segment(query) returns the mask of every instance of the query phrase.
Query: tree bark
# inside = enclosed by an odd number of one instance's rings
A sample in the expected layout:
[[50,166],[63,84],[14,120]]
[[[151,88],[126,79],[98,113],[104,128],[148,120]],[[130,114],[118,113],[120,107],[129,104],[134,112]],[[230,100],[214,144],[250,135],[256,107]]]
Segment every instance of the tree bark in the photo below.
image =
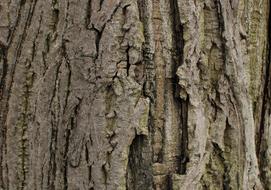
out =
[[30,189],[67,190],[85,189],[92,190],[147,190],[151,189],[162,190],[238,189],[249,190],[271,189],[271,69],[270,64],[271,20],[270,0],[95,0],[1,0],[0,5],[0,190]]

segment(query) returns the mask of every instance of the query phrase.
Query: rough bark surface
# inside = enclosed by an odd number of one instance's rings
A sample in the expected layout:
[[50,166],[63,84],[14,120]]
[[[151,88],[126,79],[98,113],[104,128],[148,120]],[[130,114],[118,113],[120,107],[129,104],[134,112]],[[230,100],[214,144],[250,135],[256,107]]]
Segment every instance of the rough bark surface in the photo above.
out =
[[50,0],[0,0],[0,190],[37,190],[41,189],[56,190],[84,190],[147,190],[151,189],[162,190],[240,189],[247,190],[271,189],[271,57],[271,17],[269,0]]

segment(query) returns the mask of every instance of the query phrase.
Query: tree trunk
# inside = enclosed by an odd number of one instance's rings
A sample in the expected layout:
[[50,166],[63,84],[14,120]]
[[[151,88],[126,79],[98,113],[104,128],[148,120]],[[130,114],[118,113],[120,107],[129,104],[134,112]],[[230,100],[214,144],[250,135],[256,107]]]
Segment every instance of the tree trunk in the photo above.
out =
[[71,190],[147,190],[151,189],[160,190],[237,189],[250,190],[271,189],[271,82],[270,51],[271,33],[270,0],[87,0],[0,0],[0,190],[37,190],[41,189],[56,190],[64,189]]

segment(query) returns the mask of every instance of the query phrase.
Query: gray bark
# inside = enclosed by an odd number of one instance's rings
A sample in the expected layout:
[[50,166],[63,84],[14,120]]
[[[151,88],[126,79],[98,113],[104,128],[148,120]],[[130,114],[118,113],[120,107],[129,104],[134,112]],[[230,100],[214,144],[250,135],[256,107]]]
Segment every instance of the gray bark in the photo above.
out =
[[271,189],[271,83],[270,51],[271,33],[270,0],[99,0],[1,0],[0,5],[0,190],[37,190],[41,189],[58,190],[62,189],[73,190],[79,189],[98,190],[145,190],[154,189],[158,190],[243,189]]

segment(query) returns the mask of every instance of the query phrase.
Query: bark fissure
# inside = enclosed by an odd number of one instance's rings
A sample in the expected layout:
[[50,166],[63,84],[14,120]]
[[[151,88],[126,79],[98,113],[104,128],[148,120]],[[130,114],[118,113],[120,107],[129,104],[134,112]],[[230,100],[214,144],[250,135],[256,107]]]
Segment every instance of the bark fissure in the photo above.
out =
[[270,173],[267,168],[268,168],[269,162],[268,153],[267,153],[270,146],[266,141],[267,141],[266,136],[265,138],[266,132],[268,135],[268,127],[269,129],[268,123],[266,118],[269,114],[270,117],[271,110],[270,107],[271,103],[270,98],[271,100],[271,92],[270,83],[271,79],[270,76],[271,69],[270,65],[271,57],[271,52],[270,48],[271,42],[271,34],[270,36],[271,28],[271,5],[269,1],[269,8],[268,29],[268,36],[267,38],[268,42],[266,46],[267,50],[266,68],[264,78],[263,100],[261,111],[260,125],[258,133],[257,146],[257,154],[260,170],[261,178],[265,189],[270,189],[271,180],[270,179]]
[[[4,121],[3,117],[5,117],[4,113],[3,112],[2,105],[0,111],[1,112],[0,115],[1,127],[2,125],[0,132],[1,130],[0,137],[1,135],[0,144],[0,154],[1,152],[0,159],[0,183],[2,187],[3,188],[4,188],[3,171],[3,155],[5,150],[6,144],[5,140],[6,140],[5,136],[6,130],[3,126],[4,126]],[[8,67],[7,60],[7,49],[6,51],[5,47],[0,47],[1,49],[1,57],[2,69],[0,85],[0,101],[2,104],[3,95],[5,84]]]
[[175,0],[171,0],[170,3],[173,16],[173,27],[174,25],[173,32],[174,44],[176,53],[176,57],[174,60],[175,64],[173,66],[173,77],[172,82],[174,86],[173,85],[173,90],[174,98],[180,110],[179,109],[180,119],[180,132],[179,130],[181,142],[180,143],[180,150],[181,154],[179,155],[178,162],[178,166],[177,173],[184,174],[185,174],[186,170],[186,164],[188,161],[187,148],[188,150],[188,136],[187,121],[188,107],[189,98],[186,100],[181,99],[179,95],[180,93],[179,84],[178,86],[179,80],[177,74],[177,70],[179,66],[183,63],[183,47],[184,43],[183,36],[183,27],[181,23],[179,10],[178,6],[178,2]]

